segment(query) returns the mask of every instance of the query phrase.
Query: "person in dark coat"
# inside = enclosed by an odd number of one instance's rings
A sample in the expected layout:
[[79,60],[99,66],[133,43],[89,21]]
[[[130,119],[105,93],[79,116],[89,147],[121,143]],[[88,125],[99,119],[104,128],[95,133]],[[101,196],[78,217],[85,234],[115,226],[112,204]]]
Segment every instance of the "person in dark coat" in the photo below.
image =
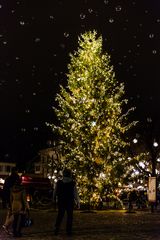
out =
[[10,234],[9,228],[13,221],[13,216],[11,212],[10,194],[12,188],[16,181],[18,181],[20,178],[18,174],[18,171],[16,167],[13,167],[11,170],[11,175],[8,176],[5,180],[3,188],[3,201],[4,201],[7,208],[7,213],[4,225],[2,226],[4,230],[7,234]]
[[60,180],[58,180],[53,194],[54,202],[57,198],[58,212],[58,214],[56,219],[55,228],[55,235],[58,235],[61,223],[63,219],[65,212],[67,213],[66,231],[68,235],[71,235],[72,234],[72,230],[73,214],[74,204],[76,204],[79,209],[80,207],[80,203],[77,189],[76,184],[72,177],[72,173],[70,169],[64,169],[63,174],[63,178]]

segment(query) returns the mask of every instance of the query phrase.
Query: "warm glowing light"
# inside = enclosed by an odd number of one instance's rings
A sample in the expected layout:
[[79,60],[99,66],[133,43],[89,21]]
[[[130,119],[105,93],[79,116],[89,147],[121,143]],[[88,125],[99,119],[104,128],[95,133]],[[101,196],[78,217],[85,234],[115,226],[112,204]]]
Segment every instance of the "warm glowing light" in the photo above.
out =
[[143,168],[145,168],[145,164],[143,162],[139,162],[139,166]]
[[4,184],[5,180],[2,178],[0,178],[0,183],[3,184]]

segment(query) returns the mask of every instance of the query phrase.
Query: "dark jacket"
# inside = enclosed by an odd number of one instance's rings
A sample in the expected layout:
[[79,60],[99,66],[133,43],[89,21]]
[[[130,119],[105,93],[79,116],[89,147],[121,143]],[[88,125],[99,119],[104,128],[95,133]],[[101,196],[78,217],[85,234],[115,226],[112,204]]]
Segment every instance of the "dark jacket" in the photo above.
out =
[[15,183],[16,182],[20,179],[19,175],[15,173],[16,174],[11,174],[11,175],[7,177],[4,183],[3,190],[3,197],[4,201],[8,204],[10,204],[10,193],[11,189]]
[[74,205],[74,203],[79,204],[79,199],[78,192],[76,187],[76,183],[72,180],[73,179],[69,177],[65,177],[61,180],[58,180],[58,181],[55,188],[53,196],[53,197],[56,202],[56,196],[58,200],[58,204],[63,205]]

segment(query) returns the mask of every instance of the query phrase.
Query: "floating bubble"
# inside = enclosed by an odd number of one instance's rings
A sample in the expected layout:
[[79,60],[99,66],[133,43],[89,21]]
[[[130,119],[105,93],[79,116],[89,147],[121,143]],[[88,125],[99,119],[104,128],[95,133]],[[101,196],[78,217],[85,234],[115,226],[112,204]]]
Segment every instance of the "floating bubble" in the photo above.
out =
[[82,20],[85,19],[86,16],[83,12],[82,14],[81,12],[80,17]]
[[150,33],[149,36],[149,38],[152,38],[150,39],[154,38],[154,34],[152,33]]
[[83,28],[85,28],[85,25],[83,24],[80,26]]
[[69,37],[69,33],[65,32],[64,35],[67,39]]
[[118,12],[120,12],[122,9],[123,8],[119,5],[115,7],[115,10]]
[[3,45],[7,45],[7,41],[3,41]]
[[4,156],[7,158],[10,156],[9,152],[8,154],[7,152]]
[[40,38],[35,38],[35,42],[37,43],[40,42]]
[[104,4],[109,4],[109,0],[104,0]]
[[65,44],[61,43],[60,46],[63,50],[65,48]]
[[25,24],[25,22],[23,21],[21,21],[19,22],[21,26],[24,26]]
[[158,22],[156,23],[160,23],[160,19],[155,20]]
[[93,11],[93,9],[89,8],[88,11],[90,13],[94,12]]
[[26,128],[21,128],[21,132],[26,132]]
[[25,111],[26,113],[30,113],[30,109],[26,109]]
[[155,56],[156,52],[157,54],[157,50],[153,49],[152,52]]
[[147,118],[147,122],[152,122],[152,118],[148,117]]
[[2,7],[2,5],[0,5],[0,10]]
[[114,19],[112,18],[110,18],[109,21],[109,23],[114,23]]

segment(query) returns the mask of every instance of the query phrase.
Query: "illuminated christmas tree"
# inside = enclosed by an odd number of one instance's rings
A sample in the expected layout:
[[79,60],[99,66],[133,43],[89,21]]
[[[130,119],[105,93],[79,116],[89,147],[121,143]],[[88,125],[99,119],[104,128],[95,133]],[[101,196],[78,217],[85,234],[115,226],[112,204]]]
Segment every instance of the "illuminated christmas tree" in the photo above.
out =
[[98,37],[96,31],[91,32],[87,32],[81,35],[78,40],[79,46],[77,51],[70,55],[71,59],[68,69],[67,77],[68,81],[67,87],[61,87],[60,92],[57,96],[58,107],[54,109],[59,122],[59,126],[51,125],[53,130],[58,132],[60,141],[65,159],[63,164],[75,171],[81,195],[82,202],[95,203],[102,197],[105,192],[106,188],[114,189],[121,180],[124,173],[127,160],[127,155],[125,149],[128,144],[126,140],[126,133],[136,122],[128,123],[128,115],[131,109],[124,113],[123,108],[128,101],[124,98],[124,84],[120,83],[116,80],[114,71],[110,61],[110,57],[107,53],[103,53],[102,44],[102,36]]

